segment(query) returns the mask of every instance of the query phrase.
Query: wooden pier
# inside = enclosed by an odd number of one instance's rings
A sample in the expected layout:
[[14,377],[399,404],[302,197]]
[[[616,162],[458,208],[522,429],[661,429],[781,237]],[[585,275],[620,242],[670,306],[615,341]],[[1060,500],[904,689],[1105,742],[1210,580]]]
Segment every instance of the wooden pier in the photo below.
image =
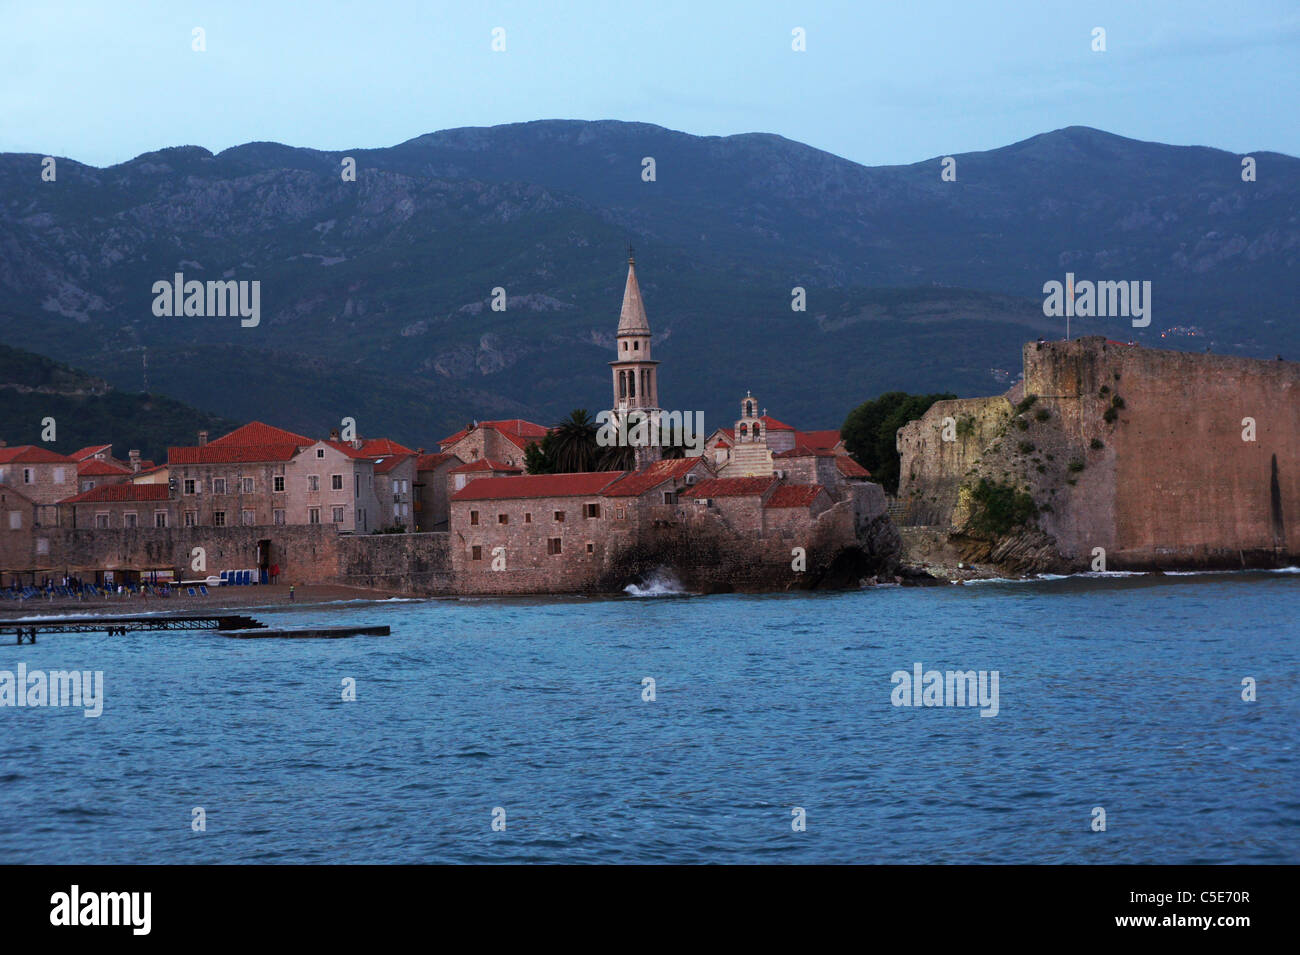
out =
[[37,633],[103,633],[109,636],[119,636],[132,632],[155,631],[216,631],[236,638],[339,638],[360,635],[390,635],[389,626],[357,626],[272,629],[257,619],[241,614],[207,614],[203,615],[184,615],[96,616],[0,621],[0,632],[14,632],[18,645],[26,641],[35,644]]
[[300,639],[334,639],[365,635],[390,635],[390,627],[386,625],[368,626],[314,627],[283,629],[263,629],[243,631],[225,632],[225,636],[241,639],[293,638]]

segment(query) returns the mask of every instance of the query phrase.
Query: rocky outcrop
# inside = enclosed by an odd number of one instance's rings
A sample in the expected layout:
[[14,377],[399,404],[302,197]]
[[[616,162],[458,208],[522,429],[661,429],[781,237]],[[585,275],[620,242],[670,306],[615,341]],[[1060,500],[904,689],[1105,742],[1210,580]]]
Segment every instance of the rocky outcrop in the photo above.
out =
[[[1300,364],[1146,349],[1095,338],[1025,345],[1023,385],[1003,397],[941,402],[899,431],[905,526],[938,528],[960,562],[989,563],[1000,572],[1019,573],[1098,569],[1242,568],[1292,564],[1300,554]],[[927,561],[916,545],[936,546],[914,535],[907,561]]]

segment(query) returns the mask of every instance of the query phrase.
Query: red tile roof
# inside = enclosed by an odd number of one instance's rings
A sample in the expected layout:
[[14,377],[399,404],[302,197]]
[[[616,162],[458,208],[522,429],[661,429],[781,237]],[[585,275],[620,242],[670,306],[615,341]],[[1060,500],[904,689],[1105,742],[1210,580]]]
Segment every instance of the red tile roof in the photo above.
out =
[[376,474],[384,474],[389,472],[407,460],[415,457],[414,453],[396,453],[375,459],[374,470]]
[[30,445],[22,445],[11,447],[0,447],[0,464],[17,463],[44,464],[75,464],[74,459],[42,447]]
[[691,498],[711,498],[741,496],[760,496],[775,483],[775,477],[744,477],[742,478],[717,478],[701,482],[693,487],[689,493]]
[[[549,428],[523,419],[509,419],[505,420],[478,422],[478,429],[493,429],[521,448],[525,448],[530,443],[538,442],[549,433]],[[468,435],[472,429],[466,428],[440,441],[439,446],[445,446],[457,442]]]
[[59,504],[164,501],[169,500],[169,487],[164,484],[143,484],[122,483],[99,486],[87,491],[60,501]]
[[800,444],[794,448],[789,450],[773,454],[773,458],[820,457],[835,457],[834,452],[824,448],[815,448]]
[[451,497],[453,501],[560,497],[579,496],[597,496],[606,487],[623,476],[626,472],[610,471],[546,475],[524,475],[475,479]]
[[502,472],[518,474],[523,472],[523,468],[498,461],[487,459],[479,459],[452,469],[449,473],[494,472]]
[[771,431],[775,430],[780,431],[796,431],[793,427],[767,415],[762,415],[759,420],[763,423],[766,430]]
[[846,455],[836,455],[836,461],[837,467],[841,474],[846,477],[855,478],[870,478],[870,472],[850,457]]
[[109,461],[91,457],[78,463],[78,476],[119,476],[128,475],[133,473],[130,468],[121,466]]
[[446,462],[454,460],[460,460],[457,456],[451,453],[433,453],[429,454],[423,454],[418,456],[416,465],[417,471],[423,471],[434,470]]
[[638,471],[630,472],[605,490],[604,495],[613,497],[630,496],[638,496],[668,481],[684,478],[687,473],[703,460],[699,457],[687,457],[679,459],[670,459],[657,461]]
[[298,451],[297,443],[262,445],[218,445],[211,442],[206,446],[174,447],[168,449],[168,465],[179,465],[273,462],[290,461]]
[[828,429],[826,430],[804,431],[796,431],[796,442],[817,449],[832,449],[841,439],[841,433],[836,429]]
[[320,442],[342,453],[346,456],[353,459],[363,459],[368,460],[372,457],[348,442],[328,440]]
[[92,457],[101,452],[111,452],[112,444],[107,444],[96,446],[86,446],[68,456],[75,460],[82,461]]
[[776,489],[764,504],[764,508],[800,508],[810,506],[824,489],[821,485],[784,485]]
[[404,446],[390,439],[384,438],[364,440],[360,450],[368,456],[377,457],[387,455],[405,455],[417,453],[412,449]]
[[293,444],[297,446],[307,446],[315,443],[313,439],[254,420],[221,437],[210,441],[207,446],[257,445],[265,446],[274,445]]

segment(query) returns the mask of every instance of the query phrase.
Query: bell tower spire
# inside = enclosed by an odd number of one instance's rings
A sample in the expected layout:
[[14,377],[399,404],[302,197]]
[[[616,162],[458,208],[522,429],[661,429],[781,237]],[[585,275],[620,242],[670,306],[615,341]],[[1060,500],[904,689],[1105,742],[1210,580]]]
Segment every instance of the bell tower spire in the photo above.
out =
[[[651,358],[651,332],[637,278],[633,250],[629,245],[628,270],[616,337],[616,359],[610,363],[613,374],[614,417],[625,422],[629,436],[649,434],[649,444],[638,442],[635,451],[637,467],[642,467],[662,457],[659,442],[658,362]],[[649,421],[649,428],[637,428],[638,421]]]

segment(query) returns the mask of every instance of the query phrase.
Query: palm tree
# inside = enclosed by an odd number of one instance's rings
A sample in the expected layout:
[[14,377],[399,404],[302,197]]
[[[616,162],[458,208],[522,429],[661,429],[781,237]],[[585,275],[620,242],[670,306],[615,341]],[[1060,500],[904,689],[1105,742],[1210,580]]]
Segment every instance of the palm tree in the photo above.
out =
[[544,448],[559,473],[583,472],[596,470],[599,459],[599,449],[597,445],[597,427],[585,408],[572,411],[568,419],[556,425],[549,436],[549,447]]

